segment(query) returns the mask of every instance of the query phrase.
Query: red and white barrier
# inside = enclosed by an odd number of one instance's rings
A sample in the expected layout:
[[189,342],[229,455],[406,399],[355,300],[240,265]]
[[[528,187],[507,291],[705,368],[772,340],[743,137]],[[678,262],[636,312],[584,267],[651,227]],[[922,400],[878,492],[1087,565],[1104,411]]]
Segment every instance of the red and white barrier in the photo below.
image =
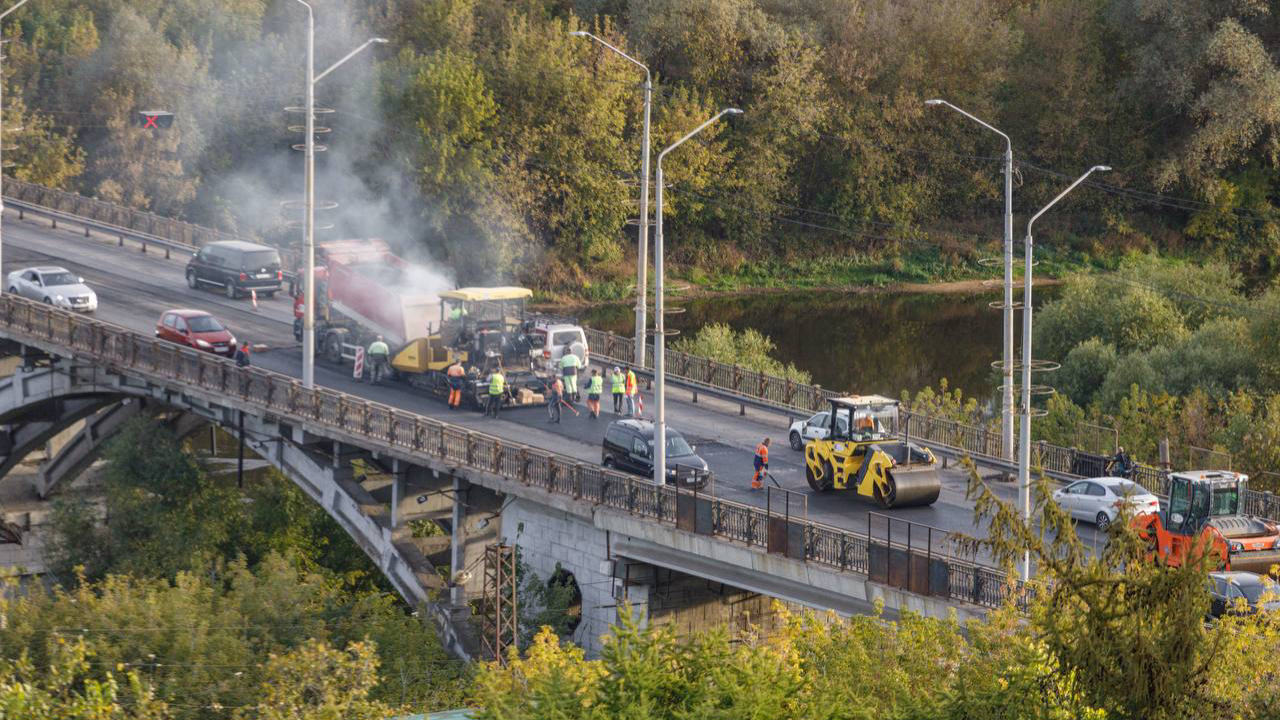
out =
[[365,356],[365,349],[362,347],[356,347],[353,369],[353,377],[357,380],[362,379]]
[[256,293],[256,289],[251,289],[251,295],[252,305],[255,311],[259,309],[258,302],[257,294]]

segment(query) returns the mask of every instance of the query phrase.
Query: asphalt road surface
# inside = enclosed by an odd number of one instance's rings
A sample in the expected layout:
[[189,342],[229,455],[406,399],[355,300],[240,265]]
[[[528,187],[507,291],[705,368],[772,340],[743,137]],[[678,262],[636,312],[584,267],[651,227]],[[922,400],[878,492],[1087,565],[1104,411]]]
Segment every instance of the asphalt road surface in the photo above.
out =
[[[116,239],[95,234],[87,239],[79,229],[51,229],[47,221],[32,216],[18,221],[16,212],[6,212],[3,237],[3,273],[35,265],[60,265],[82,276],[98,294],[99,308],[93,317],[141,332],[152,333],[159,314],[174,307],[207,310],[228,325],[238,339],[266,347],[252,356],[255,365],[287,375],[301,377],[301,349],[293,339],[291,299],[284,295],[260,300],[256,310],[249,299],[230,300],[216,290],[188,289],[183,274],[188,257],[175,251],[169,261],[153,248],[144,255],[132,241],[119,248]],[[884,536],[887,524],[876,505],[847,493],[814,494],[805,481],[803,455],[789,448],[786,437],[790,420],[782,415],[753,410],[739,417],[737,405],[702,397],[696,405],[688,392],[674,388],[667,397],[668,424],[685,435],[716,474],[712,491],[721,497],[760,506],[790,502],[791,512],[822,523]],[[589,420],[584,403],[577,406],[580,416],[564,411],[562,424],[550,424],[542,407],[508,409],[495,421],[470,410],[450,411],[442,401],[397,382],[374,386],[352,380],[350,366],[340,367],[317,361],[316,383],[333,389],[592,462],[599,462],[601,441],[612,416],[609,396],[602,400],[602,418]],[[933,506],[893,510],[884,516],[978,537],[985,537],[985,528],[975,523],[972,503],[966,499],[968,472],[955,467],[942,471],[942,494]],[[771,470],[778,483],[793,494],[750,492],[754,446],[765,436],[772,438]],[[987,481],[1001,499],[1015,501],[1016,486],[995,479],[994,471]],[[1083,541],[1095,547],[1105,541],[1091,524],[1076,528]],[[894,539],[905,539],[905,523],[895,524]],[[652,418],[653,395],[645,393],[645,406]]]

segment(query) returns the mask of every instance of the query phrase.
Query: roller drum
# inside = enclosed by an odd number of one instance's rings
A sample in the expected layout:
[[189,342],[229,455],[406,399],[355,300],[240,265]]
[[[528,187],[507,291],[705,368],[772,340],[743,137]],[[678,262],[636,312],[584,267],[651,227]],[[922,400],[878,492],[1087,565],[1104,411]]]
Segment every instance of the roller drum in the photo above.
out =
[[939,473],[935,465],[923,465],[916,468],[898,466],[887,473],[890,491],[887,496],[883,495],[877,487],[876,498],[882,507],[886,509],[932,505],[940,495],[941,485]]

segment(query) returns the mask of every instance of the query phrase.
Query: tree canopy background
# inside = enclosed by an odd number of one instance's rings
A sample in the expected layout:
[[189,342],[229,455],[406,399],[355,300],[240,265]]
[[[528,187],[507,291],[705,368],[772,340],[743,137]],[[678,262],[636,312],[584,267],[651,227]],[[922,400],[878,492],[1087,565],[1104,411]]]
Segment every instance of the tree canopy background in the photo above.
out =
[[[318,70],[375,34],[392,41],[331,74],[316,87],[328,149],[318,157],[318,197],[341,204],[320,218],[335,225],[329,236],[383,236],[468,283],[513,279],[547,288],[594,288],[602,296],[626,293],[635,238],[642,72],[570,30],[593,30],[647,63],[654,73],[654,153],[723,106],[741,106],[747,114],[716,126],[668,158],[667,229],[672,262],[711,272],[732,272],[763,261],[803,262],[813,257],[875,257],[939,268],[968,267],[999,238],[1001,139],[950,111],[924,106],[925,98],[944,97],[1010,133],[1016,155],[1017,213],[1032,211],[1082,169],[1099,162],[1116,167],[1089,192],[1076,192],[1044,230],[1044,248],[1075,260],[1114,257],[1117,249],[1155,249],[1217,257],[1254,281],[1272,278],[1280,242],[1275,208],[1280,156],[1280,17],[1263,0],[700,0],[316,0]],[[301,155],[292,149],[303,90],[304,9],[291,0],[42,0],[8,19],[7,119],[26,128],[16,139],[15,176],[284,243],[297,238],[279,202],[301,196]],[[177,112],[172,130],[145,132],[129,124],[141,108]]]

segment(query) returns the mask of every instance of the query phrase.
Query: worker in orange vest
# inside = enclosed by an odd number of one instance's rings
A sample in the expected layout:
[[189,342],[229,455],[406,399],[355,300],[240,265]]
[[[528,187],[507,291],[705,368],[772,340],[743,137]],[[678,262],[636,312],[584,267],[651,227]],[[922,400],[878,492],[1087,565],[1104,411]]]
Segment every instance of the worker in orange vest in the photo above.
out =
[[460,405],[465,375],[465,371],[460,361],[456,360],[446,369],[450,390],[448,405],[451,410],[458,408]]
[[754,491],[764,489],[764,477],[768,469],[768,450],[771,440],[767,436],[757,447],[755,451],[754,462],[755,471],[751,483],[751,490]]

